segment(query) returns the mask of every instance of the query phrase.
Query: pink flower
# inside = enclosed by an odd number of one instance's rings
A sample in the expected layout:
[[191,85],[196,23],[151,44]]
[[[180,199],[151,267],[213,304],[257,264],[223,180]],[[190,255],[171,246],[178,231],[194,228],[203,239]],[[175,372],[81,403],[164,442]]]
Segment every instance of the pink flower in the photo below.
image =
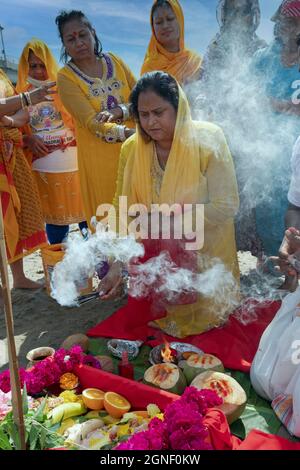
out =
[[208,436],[208,431],[206,427],[202,422],[208,408],[221,404],[222,400],[218,397],[216,393],[208,390],[199,391],[193,387],[188,387],[180,399],[167,406],[164,415],[164,422],[155,417],[150,423],[148,431],[138,433],[131,437],[128,441],[117,446],[115,450],[163,450],[167,449],[178,450],[212,450],[212,446],[205,441]]
[[12,410],[11,399],[11,392],[5,393],[1,391],[0,392],[0,422],[3,418],[4,419],[8,412],[9,412]]
[[[26,384],[28,393],[33,395],[41,392],[45,388],[59,382],[60,376],[67,372],[72,372],[75,365],[83,363],[87,363],[93,367],[100,369],[101,367],[99,361],[92,356],[84,356],[81,346],[73,346],[69,351],[62,349],[57,350],[54,355],[39,362],[29,370],[20,369],[20,374],[21,386],[23,387],[24,381]],[[10,377],[9,370],[8,370],[0,374],[0,390],[6,393],[6,392],[10,391]]]
[[191,405],[194,405],[201,415],[204,416],[208,409],[222,404],[223,400],[213,391],[207,389],[199,390],[194,387],[187,387],[184,392],[181,398],[182,400]]
[[[149,444],[150,444],[147,438],[147,431],[143,432],[141,432],[134,435],[126,442],[124,442],[118,445],[114,450],[150,450]],[[157,450],[161,450],[159,449],[154,449]]]
[[189,427],[185,430],[183,429],[179,429],[172,433],[169,437],[170,445],[170,449],[177,450],[212,450],[212,446],[204,441],[208,434],[203,425],[199,423],[198,425],[195,424]]

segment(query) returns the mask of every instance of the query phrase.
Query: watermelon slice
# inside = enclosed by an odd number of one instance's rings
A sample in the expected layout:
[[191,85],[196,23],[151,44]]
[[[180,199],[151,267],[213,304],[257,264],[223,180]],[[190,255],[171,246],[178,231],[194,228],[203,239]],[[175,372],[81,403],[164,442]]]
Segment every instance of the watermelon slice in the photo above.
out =
[[185,361],[181,361],[179,365],[183,368],[183,372],[187,380],[187,383],[190,384],[196,376],[203,372],[210,370],[221,372],[224,372],[224,367],[221,361],[215,356],[208,354],[204,354],[200,355],[195,353],[189,356]]
[[215,391],[223,400],[223,404],[217,407],[222,410],[226,416],[229,424],[231,424],[239,418],[245,409],[247,398],[245,391],[235,379],[228,375],[223,373],[211,371],[207,371],[199,375],[192,381],[191,386],[193,386],[200,390],[205,389],[209,389]]
[[147,369],[144,375],[144,383],[148,385],[156,387],[166,391],[180,395],[182,394],[187,385],[185,377],[182,371],[175,364],[167,363],[161,363],[153,366]]

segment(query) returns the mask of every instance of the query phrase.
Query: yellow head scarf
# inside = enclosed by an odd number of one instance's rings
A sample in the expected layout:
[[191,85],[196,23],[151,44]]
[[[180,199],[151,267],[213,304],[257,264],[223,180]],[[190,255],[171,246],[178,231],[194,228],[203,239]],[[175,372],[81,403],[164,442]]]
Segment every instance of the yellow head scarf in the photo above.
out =
[[[49,81],[56,81],[59,67],[53,55],[47,45],[39,39],[34,38],[26,44],[23,50],[19,61],[18,72],[18,79],[16,87],[18,93],[24,92],[31,88],[31,85],[27,82],[29,71],[29,62],[28,62],[30,50],[45,64],[47,71]],[[55,108],[61,113],[63,121],[67,127],[72,128],[74,127],[71,116],[67,112],[63,106],[59,97],[58,94],[53,95]]]
[[[181,87],[179,85],[179,104],[173,142],[165,170],[160,195],[160,203],[166,203],[171,205],[175,203],[182,204],[188,204],[197,203],[199,196],[198,191],[200,180],[199,145],[196,138],[195,125],[192,119],[187,99]],[[152,187],[151,168],[153,152],[153,142],[146,142],[142,135],[140,129],[137,129],[136,139],[135,154],[131,156],[134,160],[133,172],[132,175],[128,175],[128,181],[124,180],[123,195],[130,195],[130,204],[140,203],[145,204],[149,209],[152,201]]]
[[152,7],[150,20],[152,31],[152,35],[141,71],[141,75],[149,71],[160,70],[169,73],[181,84],[196,78],[200,70],[202,60],[199,55],[185,47],[184,32],[184,17],[183,12],[178,0],[167,0],[175,14],[180,27],[180,42],[179,53],[168,52],[157,40],[154,31],[152,18],[153,9],[158,0],[155,0],[153,7]]
[[49,81],[56,81],[59,68],[57,63],[55,59],[47,45],[42,41],[38,39],[34,38],[26,44],[23,50],[19,61],[18,72],[17,91],[22,92],[26,91],[30,87],[27,81],[29,70],[29,65],[28,61],[30,50],[45,64],[47,70]]

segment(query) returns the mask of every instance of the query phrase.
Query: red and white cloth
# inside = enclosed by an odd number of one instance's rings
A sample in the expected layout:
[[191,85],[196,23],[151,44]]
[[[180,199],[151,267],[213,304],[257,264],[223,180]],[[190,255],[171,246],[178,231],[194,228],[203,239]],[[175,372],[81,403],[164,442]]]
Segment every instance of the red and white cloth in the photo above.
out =
[[280,13],[282,16],[289,17],[300,17],[300,1],[290,0],[285,0],[282,4]]

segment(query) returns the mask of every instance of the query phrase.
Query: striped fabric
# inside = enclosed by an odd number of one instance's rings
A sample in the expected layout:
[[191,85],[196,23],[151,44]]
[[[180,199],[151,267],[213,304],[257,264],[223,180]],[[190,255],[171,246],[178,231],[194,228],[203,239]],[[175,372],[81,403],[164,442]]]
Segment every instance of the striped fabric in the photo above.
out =
[[300,17],[300,1],[290,0],[286,0],[282,3],[281,10],[281,15],[285,16],[286,17]]
[[292,433],[291,424],[292,424],[293,410],[293,397],[290,395],[279,394],[272,402],[272,407],[275,413],[279,419],[288,430]]

